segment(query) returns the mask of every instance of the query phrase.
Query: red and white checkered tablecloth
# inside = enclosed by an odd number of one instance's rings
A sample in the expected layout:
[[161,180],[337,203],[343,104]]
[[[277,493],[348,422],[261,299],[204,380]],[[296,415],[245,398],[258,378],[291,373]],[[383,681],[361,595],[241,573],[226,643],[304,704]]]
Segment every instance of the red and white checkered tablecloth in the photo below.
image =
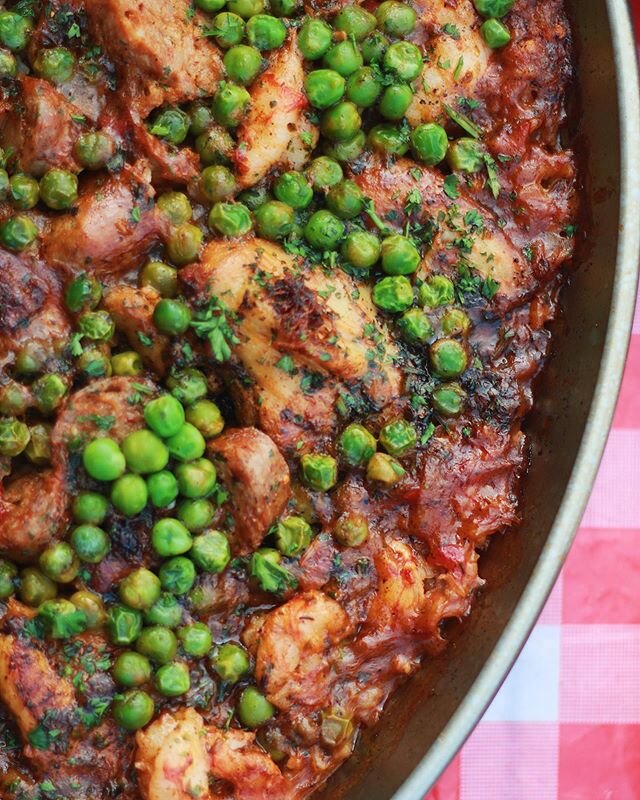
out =
[[[624,380],[612,428],[598,477],[573,548],[546,607],[512,672],[465,746],[425,800],[640,800],[640,303],[639,299]],[[640,29],[640,0],[632,0],[637,25]]]

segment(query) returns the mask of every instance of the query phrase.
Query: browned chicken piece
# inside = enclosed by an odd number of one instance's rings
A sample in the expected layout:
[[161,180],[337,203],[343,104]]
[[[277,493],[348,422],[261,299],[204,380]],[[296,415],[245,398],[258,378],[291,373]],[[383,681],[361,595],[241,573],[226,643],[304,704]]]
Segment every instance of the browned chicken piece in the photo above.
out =
[[11,98],[11,104],[5,104],[0,115],[0,137],[4,149],[13,151],[12,159],[16,170],[40,177],[50,168],[57,167],[77,172],[81,169],[73,154],[74,145],[83,128],[76,120],[82,113],[73,105],[48,81],[22,75],[18,82],[19,96]]
[[216,296],[236,318],[235,326],[240,342],[232,348],[241,369],[232,389],[239,414],[245,424],[257,426],[266,432],[282,450],[300,453],[332,435],[337,427],[335,404],[342,395],[349,401],[356,397],[367,406],[379,409],[401,395],[402,377],[394,362],[396,351],[386,328],[381,326],[367,289],[355,285],[350,277],[338,270],[330,275],[318,268],[306,268],[274,243],[250,237],[240,242],[212,241],[205,250],[200,263],[184,269],[180,275],[201,300]]
[[[309,105],[302,89],[304,80],[303,59],[298,49],[296,35],[292,29],[287,44],[275,51],[267,68],[254,82],[251,89],[251,105],[238,130],[238,146],[234,158],[240,186],[245,187],[254,185],[276,167],[302,169],[309,158],[318,138],[317,128],[307,122],[304,112]],[[303,133],[307,135],[301,139]]]
[[216,466],[219,478],[231,497],[229,504],[234,521],[234,551],[240,555],[251,553],[259,546],[269,529],[284,511],[290,496],[290,476],[288,466],[272,440],[256,428],[239,428],[229,430],[208,443],[208,455]]
[[164,238],[168,231],[168,220],[153,204],[154,191],[149,182],[149,175],[137,167],[126,167],[120,175],[107,178],[97,177],[85,185],[80,195],[76,214],[60,216],[53,223],[43,247],[44,259],[63,272],[74,272],[85,270],[97,276],[124,273],[140,265],[150,249]]
[[216,47],[201,32],[206,19],[201,13],[192,14],[190,0],[147,0],[143,3],[138,0],[86,0],[85,5],[93,35],[112,59],[122,68],[120,78],[140,117],[144,118],[150,110],[165,103],[173,104],[214,94],[223,71],[220,55]]
[[372,199],[378,215],[384,219],[389,212],[394,211],[394,225],[402,226],[406,220],[406,215],[402,210],[410,193],[417,191],[420,195],[420,211],[416,217],[421,221],[431,220],[438,223],[437,232],[419,270],[419,276],[425,277],[432,273],[444,273],[455,279],[458,275],[461,260],[482,278],[496,281],[499,285],[493,303],[503,309],[521,302],[540,285],[534,263],[530,263],[502,229],[496,214],[480,204],[460,184],[460,198],[450,200],[444,192],[444,177],[438,170],[422,167],[417,175],[414,162],[399,158],[394,164],[373,156],[364,169],[353,177],[367,197]]
[[142,122],[132,121],[131,128],[132,137],[138,152],[149,161],[151,168],[154,185],[172,185],[176,184],[185,185],[196,179],[200,172],[200,160],[198,154],[187,146],[173,147],[165,143],[161,138],[150,133],[146,125]]
[[112,316],[118,330],[125,334],[131,347],[139,353],[145,363],[149,366],[161,377],[165,374],[167,366],[167,350],[169,346],[169,338],[158,331],[152,319],[154,309],[160,298],[159,292],[149,286],[137,288],[122,283],[107,290],[103,299],[103,306]]
[[314,706],[320,709],[327,704],[334,677],[331,649],[349,634],[350,624],[346,613],[339,604],[320,591],[310,591],[299,594],[268,614],[260,633],[255,672],[258,683],[275,706],[286,711],[295,706]]

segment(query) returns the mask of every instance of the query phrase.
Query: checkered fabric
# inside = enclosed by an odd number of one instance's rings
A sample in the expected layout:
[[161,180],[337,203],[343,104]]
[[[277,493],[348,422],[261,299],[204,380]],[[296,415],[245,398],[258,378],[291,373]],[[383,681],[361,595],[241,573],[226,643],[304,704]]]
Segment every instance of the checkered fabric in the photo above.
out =
[[[640,304],[639,300],[623,386],[612,429],[595,486],[574,545],[559,580],[525,648],[495,700],[460,753],[425,800],[640,800],[640,546]],[[633,0],[636,23],[640,22],[640,0]]]

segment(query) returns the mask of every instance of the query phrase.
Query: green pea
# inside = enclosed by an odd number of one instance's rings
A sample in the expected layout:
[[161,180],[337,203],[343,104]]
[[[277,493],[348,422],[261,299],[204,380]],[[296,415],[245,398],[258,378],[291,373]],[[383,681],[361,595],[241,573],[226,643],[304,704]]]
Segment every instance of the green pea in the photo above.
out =
[[106,621],[107,616],[104,604],[99,595],[87,590],[81,590],[73,593],[70,597],[70,600],[76,608],[84,612],[87,622],[87,628],[91,630],[101,628]]
[[203,238],[203,232],[196,226],[189,223],[184,223],[172,231],[168,239],[166,247],[169,258],[176,265],[181,266],[191,263],[198,258]]
[[33,567],[26,567],[20,574],[20,582],[18,592],[20,600],[31,607],[37,607],[47,600],[55,598],[57,591],[57,587],[54,581],[45,575],[39,570]]
[[59,583],[69,583],[74,580],[78,573],[80,568],[80,564],[77,556],[70,544],[66,542],[58,542],[51,545],[43,551],[39,558],[39,567],[46,576]]
[[331,28],[325,21],[318,18],[306,18],[299,31],[298,38],[298,44],[300,51],[305,59],[312,60],[316,60],[322,57],[328,50],[332,43],[332,38],[333,34]]
[[377,443],[375,438],[363,425],[355,423],[348,426],[342,433],[338,442],[338,446],[342,459],[348,464],[352,466],[359,466],[365,464],[377,450]]
[[323,60],[324,65],[329,69],[334,70],[344,77],[347,77],[363,66],[363,57],[357,45],[350,39],[346,39],[332,46],[325,54]]
[[113,319],[109,313],[103,310],[84,312],[78,319],[78,329],[82,336],[95,341],[105,341],[111,339],[115,333],[115,324]]
[[68,391],[68,385],[63,377],[55,373],[49,373],[38,378],[32,385],[32,391],[36,406],[42,414],[49,415],[53,413],[61,404]]
[[321,131],[326,137],[332,141],[344,141],[352,139],[361,127],[362,121],[355,104],[346,100],[329,109],[323,113],[320,124]]
[[[204,133],[197,137],[195,144],[198,154],[202,163],[206,165],[219,164],[229,164],[235,147],[235,143],[229,132],[219,125],[211,127]],[[234,120],[237,112],[238,123],[245,111],[246,106],[242,107],[234,106],[233,117],[229,116],[225,124],[228,124],[229,120]],[[237,123],[233,122],[229,127],[233,127]],[[219,112],[222,120],[222,112]]]
[[482,146],[475,139],[463,137],[450,143],[448,147],[447,156],[447,162],[452,170],[470,173],[475,173],[481,171],[484,166],[484,152]]
[[92,380],[97,378],[110,377],[112,373],[111,362],[107,355],[98,348],[85,348],[83,353],[78,358],[76,364],[77,369],[87,377]]
[[151,540],[155,551],[162,557],[166,557],[180,555],[187,552],[192,547],[192,539],[191,535],[187,529],[178,519],[164,518],[157,521],[152,528]]
[[506,15],[512,8],[516,0],[472,0],[477,11],[481,16],[489,18],[500,18]]
[[139,653],[158,664],[166,664],[173,660],[177,650],[177,640],[175,634],[169,628],[162,626],[152,626],[143,629],[136,642],[136,649]]
[[255,211],[256,228],[259,235],[267,239],[274,240],[285,238],[293,229],[295,221],[294,212],[292,208],[284,203],[279,201],[274,200],[266,202]]
[[23,415],[31,405],[32,397],[28,387],[11,379],[0,389],[0,414],[5,415]]
[[448,338],[444,338],[433,343],[430,348],[430,362],[432,367],[438,376],[445,378],[452,378],[457,377],[463,373],[468,365],[468,357],[466,348],[460,341]]
[[413,90],[407,85],[399,85],[395,84],[386,88],[380,100],[378,108],[381,115],[387,119],[393,121],[398,121],[403,117],[411,104],[413,97]]
[[334,538],[342,545],[346,547],[358,547],[366,541],[369,535],[369,526],[366,518],[362,514],[351,512],[342,515],[337,521],[334,527],[333,534]]
[[418,47],[410,42],[404,41],[400,41],[394,43],[389,46],[384,55],[383,62],[385,69],[394,74],[403,81],[408,82],[415,80],[421,74],[423,65],[422,55]]
[[309,244],[319,250],[328,251],[337,249],[344,235],[345,229],[344,223],[329,211],[322,209],[314,213],[309,219],[304,229],[304,235]]
[[6,599],[13,595],[17,585],[18,571],[16,566],[11,562],[4,559],[0,559],[0,599]]
[[270,198],[269,193],[265,186],[258,185],[242,191],[238,196],[238,200],[245,204],[251,211],[255,212],[258,208],[266,203]]
[[300,8],[300,4],[299,0],[271,0],[270,5],[271,13],[279,17],[290,17],[295,15]]
[[215,507],[211,502],[203,498],[184,500],[177,508],[177,516],[181,523],[191,532],[200,532],[207,528],[213,520],[215,512]]
[[183,192],[165,192],[158,197],[157,206],[170,221],[173,225],[180,225],[187,222],[192,219],[193,211],[189,198]]
[[42,465],[50,463],[52,457],[51,436],[51,426],[47,424],[43,423],[34,425],[29,427],[30,438],[24,452],[27,457],[33,464]]
[[169,107],[155,114],[149,127],[150,133],[163,139],[171,144],[176,145],[181,144],[186,138],[189,132],[190,122],[188,115],[180,109],[175,107]]
[[328,108],[338,102],[343,96],[345,89],[345,80],[340,74],[333,70],[329,69],[318,69],[309,72],[305,78],[304,84],[305,92],[309,101],[314,107],[322,109]]
[[38,609],[37,617],[40,622],[44,624],[46,635],[56,639],[67,639],[86,630],[88,620],[83,610],[77,608],[67,599],[60,598],[45,601]]
[[431,397],[433,408],[441,415],[447,417],[458,416],[461,412],[467,397],[466,393],[456,381],[442,384],[434,389]]
[[126,651],[118,655],[113,665],[111,672],[113,678],[116,683],[127,688],[131,688],[140,686],[148,682],[151,678],[152,673],[150,661],[145,655],[132,651]]
[[373,302],[378,308],[391,313],[399,313],[408,309],[413,303],[413,288],[408,279],[404,276],[388,276],[377,282],[374,286],[372,296]]
[[326,202],[329,210],[342,219],[352,219],[357,216],[362,212],[364,205],[364,197],[362,191],[356,183],[350,180],[345,180],[330,189],[326,197]]
[[77,160],[85,169],[94,170],[98,170],[104,168],[111,160],[115,156],[116,150],[115,143],[111,136],[101,131],[87,132],[80,134],[74,146],[74,154]]
[[182,556],[177,556],[163,563],[159,571],[159,575],[162,587],[166,591],[179,595],[187,593],[192,587],[196,577],[195,567],[192,561]]
[[78,197],[78,180],[76,175],[66,170],[54,168],[47,171],[40,181],[40,197],[45,204],[50,208],[56,210],[63,210],[71,208],[76,202]]
[[365,38],[361,44],[361,50],[365,64],[379,63],[382,62],[385,52],[389,45],[388,39],[379,31],[375,31]]
[[[0,200],[7,200],[9,196],[10,192],[10,179],[8,173],[6,169],[0,168]],[[2,57],[2,51],[0,51],[0,77],[2,77],[1,73]]]
[[206,572],[215,574],[223,571],[230,559],[230,549],[229,542],[226,536],[219,531],[212,530],[194,538],[192,548],[189,554],[191,558],[198,568]]
[[204,11],[209,12],[219,11],[225,4],[226,0],[195,0],[195,5],[199,8]]
[[99,303],[102,296],[102,288],[100,283],[94,278],[82,273],[70,281],[65,290],[65,303],[69,311],[73,313],[78,313],[85,310],[93,310]]
[[247,20],[256,15],[260,14],[264,11],[265,5],[264,0],[228,0],[227,4],[227,8],[232,12]]
[[83,453],[83,465],[88,474],[95,479],[101,481],[113,481],[124,473],[126,464],[125,457],[117,442],[107,437],[103,437],[94,440],[85,447]]
[[341,246],[341,254],[343,258],[356,268],[361,269],[369,269],[378,261],[381,251],[381,245],[377,236],[371,232],[356,230],[348,234]]
[[404,419],[398,418],[384,425],[380,432],[380,443],[386,452],[393,456],[400,456],[404,455],[414,448],[417,441],[417,433],[413,425]]
[[152,625],[158,625],[171,628],[177,627],[181,622],[183,611],[182,607],[175,596],[167,592],[163,592],[159,598],[145,614],[145,621]]
[[232,80],[244,85],[250,85],[258,74],[262,65],[262,57],[258,49],[245,45],[235,45],[228,50],[223,59],[223,62],[228,75]]
[[207,379],[203,372],[194,368],[188,368],[181,370],[173,371],[171,375],[166,382],[171,391],[172,396],[184,405],[190,405],[206,396],[208,390],[207,385]]
[[287,29],[283,23],[276,17],[264,14],[256,14],[249,19],[246,27],[247,39],[252,46],[262,51],[267,51],[281,46],[286,38]]
[[210,630],[204,623],[197,622],[183,627],[178,630],[178,637],[183,649],[186,654],[197,658],[206,655],[212,647],[212,636]]
[[234,174],[227,167],[220,165],[213,165],[205,168],[202,172],[200,178],[200,187],[203,194],[209,202],[215,203],[228,198],[233,195],[236,187]]
[[134,377],[142,375],[144,371],[142,361],[138,353],[134,351],[126,351],[121,353],[116,354],[111,357],[111,363],[113,374],[117,376],[123,376]]
[[496,19],[488,19],[483,24],[480,29],[484,40],[489,47],[493,49],[498,49],[507,45],[511,40],[511,36],[508,28],[503,23]]
[[196,101],[190,105],[188,112],[190,123],[190,134],[196,137],[206,132],[214,121],[214,115],[212,109],[208,105]]
[[212,660],[212,665],[215,671],[225,683],[236,683],[249,671],[250,665],[249,657],[247,652],[241,645],[230,642],[226,642],[217,648]]
[[313,531],[309,524],[303,517],[295,516],[290,516],[282,518],[278,523],[275,536],[278,549],[284,556],[293,557],[300,555],[309,545],[311,541]]
[[126,474],[116,480],[112,486],[110,498],[113,505],[120,513],[127,517],[131,517],[135,516],[143,511],[148,501],[148,491],[146,482],[140,475]]
[[185,423],[182,427],[179,432],[168,438],[166,443],[170,453],[174,458],[182,462],[191,461],[201,457],[204,453],[207,444],[199,430],[189,423]]
[[237,712],[240,722],[245,726],[252,729],[260,727],[273,717],[276,711],[275,707],[252,685],[243,690],[240,696],[237,707]]
[[361,156],[365,148],[366,138],[364,133],[361,129],[353,138],[345,141],[325,143],[324,150],[325,154],[333,159],[342,162],[350,162],[354,161]]
[[153,699],[144,691],[134,689],[129,691],[114,701],[113,706],[113,715],[116,722],[120,727],[126,730],[131,731],[137,730],[146,726],[151,720],[155,711],[155,707]]
[[191,312],[188,306],[184,303],[180,301],[171,299],[163,298],[155,305],[153,316],[153,321],[158,330],[169,335],[178,335],[184,333],[188,329],[191,322]]
[[389,487],[394,485],[404,476],[406,471],[397,460],[388,454],[379,452],[374,454],[367,464],[366,476],[368,481],[379,483]]
[[189,406],[186,412],[186,418],[188,422],[196,427],[203,435],[207,439],[212,438],[220,434],[224,428],[224,420],[219,408],[214,402],[205,399],[201,399]]
[[32,27],[32,24],[30,20],[16,13],[8,11],[4,11],[0,13],[0,43],[10,50],[15,52],[23,50],[26,47]]
[[97,564],[106,556],[110,549],[110,539],[103,529],[91,524],[82,524],[75,528],[71,533],[70,540],[72,546],[81,561],[93,564]]
[[343,170],[339,163],[333,159],[326,156],[320,156],[312,161],[305,173],[312,186],[316,190],[328,189],[340,182],[343,178]]
[[6,50],[2,50],[0,53],[0,78],[15,78],[17,74],[17,61],[14,55]]
[[134,473],[145,474],[159,472],[165,468],[169,459],[169,452],[162,440],[151,431],[143,429],[129,433],[122,442],[122,451],[126,460],[127,467]]
[[70,80],[74,73],[76,60],[74,54],[68,49],[64,47],[55,47],[48,49],[43,49],[36,56],[33,66],[35,73],[41,77],[54,83],[62,83]]
[[382,267],[384,272],[390,275],[405,275],[412,274],[417,268],[420,262],[421,257],[419,252],[412,240],[407,237],[398,234],[394,234],[383,239],[382,244]]
[[41,344],[35,341],[30,341],[20,348],[17,354],[14,366],[16,375],[21,376],[32,376],[42,371],[45,367],[50,352]]
[[0,242],[6,249],[19,252],[25,249],[34,242],[38,234],[38,230],[36,226],[29,217],[22,215],[17,215],[4,221],[0,226]]
[[358,5],[345,5],[334,18],[333,23],[335,29],[344,32],[349,37],[354,37],[356,41],[361,41],[376,28],[377,21],[375,16]]
[[403,314],[398,323],[403,339],[413,344],[418,343],[423,344],[434,336],[434,329],[428,318],[423,312],[416,308],[411,308]]
[[178,281],[177,270],[173,267],[160,261],[151,261],[144,266],[140,274],[140,282],[142,286],[149,286],[156,290],[163,298],[173,298],[178,292]]
[[212,462],[205,458],[200,458],[185,464],[181,464],[177,466],[175,472],[178,482],[180,493],[185,497],[193,499],[205,497],[210,494],[216,483],[216,471]]
[[179,493],[177,481],[175,477],[171,472],[165,471],[161,471],[151,475],[147,479],[147,486],[149,498],[152,504],[156,508],[167,508],[174,502]]
[[425,164],[429,166],[433,166],[440,163],[445,157],[448,149],[448,140],[446,132],[441,126],[435,123],[425,123],[417,126],[411,133],[411,146],[416,157]]
[[173,435],[181,429],[185,422],[185,413],[182,404],[174,397],[170,394],[164,394],[159,397],[152,400],[145,406],[144,413],[144,419],[149,428],[157,435],[165,438]]
[[135,570],[128,575],[120,582],[119,589],[120,600],[130,608],[140,611],[148,610],[156,601],[160,595],[160,580],[154,573],[147,569],[142,567]]
[[367,108],[373,106],[380,95],[382,87],[371,67],[361,67],[349,76],[346,86],[347,98],[356,105],[363,108]]
[[418,301],[420,305],[433,309],[444,305],[448,305],[454,302],[455,296],[454,285],[450,279],[441,275],[436,275],[431,277],[419,287],[418,297]]
[[327,491],[337,484],[337,464],[335,458],[329,455],[323,454],[306,454],[302,456],[301,462],[302,474],[305,484],[314,491]]
[[189,670],[186,664],[182,662],[176,662],[162,666],[157,672],[155,678],[155,684],[156,688],[161,695],[168,697],[177,697],[187,693],[190,688],[190,679]]
[[245,24],[242,18],[238,14],[227,12],[222,12],[214,17],[212,30],[215,31],[214,36],[216,43],[225,50],[240,43],[244,37],[245,31]]
[[395,155],[402,156],[409,150],[409,143],[407,134],[403,131],[389,124],[382,123],[372,127],[368,134],[367,141],[372,150],[388,155]]
[[245,235],[252,229],[253,225],[249,209],[241,203],[230,203],[218,202],[211,209],[208,219],[209,226],[219,233],[225,236],[236,237]]
[[443,332],[446,336],[465,335],[471,326],[471,322],[468,315],[461,309],[453,308],[445,312],[441,319],[441,327]]
[[9,184],[10,192],[10,198],[13,206],[21,210],[27,210],[31,209],[37,205],[40,191],[38,181],[34,178],[23,173],[17,173],[11,176]]
[[386,0],[378,6],[375,12],[378,25],[383,32],[395,38],[404,38],[413,32],[417,21],[417,16],[415,11],[409,6],[396,0]]

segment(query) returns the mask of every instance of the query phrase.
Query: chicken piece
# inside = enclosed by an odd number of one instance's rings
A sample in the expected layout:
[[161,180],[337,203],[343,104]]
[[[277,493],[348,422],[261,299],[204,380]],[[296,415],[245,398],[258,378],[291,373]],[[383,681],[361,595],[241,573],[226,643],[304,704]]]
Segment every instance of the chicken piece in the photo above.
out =
[[223,71],[219,51],[202,33],[201,27],[208,20],[201,13],[192,14],[190,0],[147,0],[143,3],[138,0],[86,0],[85,5],[93,35],[116,64],[121,65],[120,79],[141,118],[145,118],[150,110],[165,103],[175,104],[214,94]]
[[0,553],[20,563],[25,563],[34,559],[54,540],[63,532],[68,521],[68,496],[66,487],[65,470],[61,464],[53,469],[38,473],[30,473],[0,486]]
[[0,698],[14,716],[22,735],[26,739],[38,725],[45,715],[68,721],[76,705],[74,690],[70,682],[58,675],[42,652],[34,647],[27,639],[10,635],[0,635]]
[[[317,131],[306,119],[303,112],[309,106],[302,89],[304,79],[303,60],[297,46],[296,34],[292,30],[286,43],[274,53],[266,70],[254,81],[251,91],[251,105],[238,130],[238,146],[234,158],[240,187],[249,187],[261,180],[275,167],[300,169],[308,159],[317,139]],[[300,137],[301,133],[312,134],[309,143],[305,145]]]
[[83,128],[76,120],[83,113],[65,99],[62,94],[48,81],[22,75],[17,84],[20,93],[4,109],[0,117],[0,136],[4,150],[13,150],[12,161],[15,171],[24,172],[39,178],[50,168],[57,167],[79,173],[81,169],[73,154],[74,145]]
[[140,266],[149,250],[167,235],[169,228],[168,220],[153,204],[154,191],[145,172],[135,167],[126,167],[119,175],[105,179],[99,176],[84,186],[79,199],[76,215],[62,215],[53,222],[43,247],[43,254],[46,261],[65,273],[85,270],[97,276],[121,274]]
[[258,548],[269,529],[284,511],[290,496],[290,476],[288,466],[272,440],[256,428],[239,428],[229,430],[208,443],[208,455],[216,466],[219,478],[231,497],[229,505],[235,524],[234,550],[240,555],[248,554]]
[[261,631],[256,658],[256,679],[272,703],[285,712],[296,705],[320,708],[327,704],[333,680],[331,648],[348,635],[350,626],[349,620],[344,610],[338,603],[319,591],[310,591],[299,594],[269,614]]
[[198,154],[187,146],[177,147],[166,144],[164,140],[150,133],[147,127],[143,122],[132,120],[130,128],[136,151],[149,161],[154,185],[186,185],[195,180],[200,174],[200,160]]
[[437,222],[437,231],[421,267],[424,276],[430,273],[443,273],[457,279],[461,261],[476,272],[482,279],[496,281],[498,285],[493,304],[503,309],[518,304],[539,286],[535,262],[530,263],[502,229],[495,214],[476,202],[464,188],[460,186],[460,197],[452,202],[443,191],[443,176],[438,170],[421,168],[419,177],[415,177],[415,163],[401,158],[389,165],[383,160],[373,156],[363,171],[353,177],[365,194],[373,200],[377,214],[383,218],[391,211],[395,212],[394,223],[400,226],[406,221],[406,215],[402,210],[410,193],[418,191],[421,197],[421,210],[416,217],[422,221]]
[[[159,376],[164,376],[168,361],[167,352],[169,345],[169,338],[158,331],[152,320],[154,308],[160,298],[159,292],[149,286],[138,288],[123,284],[119,284],[107,290],[103,300],[103,307],[112,315],[117,329],[125,334],[130,345]],[[144,342],[150,341],[150,345]]]
[[191,707],[177,710],[174,714],[165,713],[145,729],[136,734],[137,751],[136,758],[140,789],[145,800],[209,800],[211,796],[209,789],[210,758],[207,749],[206,730],[201,716]]
[[428,122],[446,123],[449,118],[443,106],[447,105],[458,111],[457,101],[460,96],[472,97],[477,85],[487,71],[490,61],[491,50],[485,42],[480,32],[482,20],[477,13],[471,0],[457,0],[453,3],[448,0],[417,0],[416,7],[419,17],[419,23],[416,34],[419,38],[427,38],[426,51],[428,58],[421,75],[415,83],[415,95],[406,115],[412,126]]
[[[70,396],[60,411],[52,432],[52,445],[59,458],[64,458],[67,450],[72,447],[76,451],[94,438],[107,436],[121,442],[129,433],[144,426],[143,405],[157,392],[154,384],[144,379],[125,377],[113,377],[93,382]],[[147,391],[141,392],[141,385]]]
[[387,330],[380,325],[369,294],[339,270],[328,277],[322,270],[304,268],[277,245],[264,240],[248,238],[241,242],[214,241],[207,246],[200,263],[182,270],[181,276],[202,300],[215,296],[236,316],[235,326],[240,342],[232,349],[242,368],[233,390],[240,417],[245,424],[258,426],[274,440],[280,449],[295,452],[298,441],[308,448],[334,433],[337,423],[334,405],[342,394],[350,401],[357,397],[366,406],[380,409],[401,394],[402,376],[393,363],[396,353]]
[[228,782],[233,786],[233,800],[264,800],[270,798],[281,800],[291,800],[296,794],[293,787],[289,787],[278,767],[265,751],[255,743],[255,733],[234,729],[224,731],[210,726],[207,735],[207,743],[210,753],[211,771],[214,777]]

